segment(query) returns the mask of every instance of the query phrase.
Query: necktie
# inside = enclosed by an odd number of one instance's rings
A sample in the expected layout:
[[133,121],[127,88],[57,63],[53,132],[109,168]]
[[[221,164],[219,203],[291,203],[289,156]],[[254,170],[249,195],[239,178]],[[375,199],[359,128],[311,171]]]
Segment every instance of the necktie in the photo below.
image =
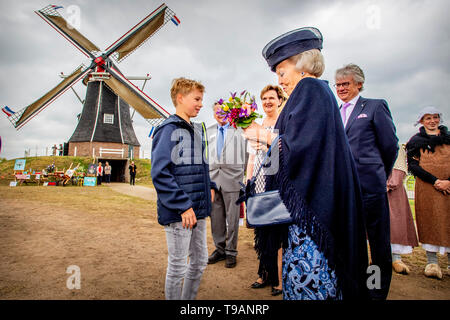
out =
[[342,105],[341,110],[340,109],[342,119],[344,126],[345,126],[347,118],[346,120],[346,111],[349,106],[351,106],[351,103],[346,103]]
[[220,158],[224,144],[224,129],[223,127],[219,127],[219,130],[217,140],[217,154],[218,158]]

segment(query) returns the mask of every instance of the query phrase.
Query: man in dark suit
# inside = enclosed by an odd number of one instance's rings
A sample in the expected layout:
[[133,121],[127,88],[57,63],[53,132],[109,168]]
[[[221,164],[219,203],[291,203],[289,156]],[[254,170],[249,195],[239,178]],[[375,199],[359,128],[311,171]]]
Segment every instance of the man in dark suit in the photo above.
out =
[[362,190],[366,229],[369,242],[372,265],[379,266],[380,276],[379,286],[369,287],[371,298],[377,300],[384,300],[388,295],[392,273],[392,262],[390,240],[390,222],[386,183],[395,162],[398,150],[398,139],[396,135],[396,131],[387,102],[379,99],[368,99],[360,96],[365,79],[363,71],[357,65],[349,64],[336,71],[335,84],[337,95],[343,102],[340,108],[342,119],[356,165]]

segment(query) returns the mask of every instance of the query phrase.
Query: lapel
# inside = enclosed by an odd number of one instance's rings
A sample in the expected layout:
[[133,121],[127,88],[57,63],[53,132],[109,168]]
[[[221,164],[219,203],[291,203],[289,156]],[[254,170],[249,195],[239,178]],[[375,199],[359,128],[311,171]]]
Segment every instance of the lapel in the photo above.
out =
[[229,143],[232,141],[234,136],[236,132],[236,129],[235,129],[230,125],[227,130],[226,132],[226,136],[222,153],[223,156],[224,152],[224,151]]
[[365,106],[366,102],[366,100],[361,96],[360,96],[350,116],[345,128],[346,133],[348,133],[349,130],[353,123],[357,117],[362,111]]

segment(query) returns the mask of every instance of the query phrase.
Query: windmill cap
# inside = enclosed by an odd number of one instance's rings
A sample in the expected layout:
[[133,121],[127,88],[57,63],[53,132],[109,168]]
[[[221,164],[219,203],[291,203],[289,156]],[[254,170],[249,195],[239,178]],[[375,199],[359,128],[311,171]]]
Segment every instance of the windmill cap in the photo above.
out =
[[283,34],[277,37],[271,41],[263,48],[262,53],[263,56],[266,60],[272,72],[275,72],[276,66],[281,62],[295,55],[308,50],[315,49],[322,50],[323,37],[321,33],[317,28],[311,27],[302,27]]

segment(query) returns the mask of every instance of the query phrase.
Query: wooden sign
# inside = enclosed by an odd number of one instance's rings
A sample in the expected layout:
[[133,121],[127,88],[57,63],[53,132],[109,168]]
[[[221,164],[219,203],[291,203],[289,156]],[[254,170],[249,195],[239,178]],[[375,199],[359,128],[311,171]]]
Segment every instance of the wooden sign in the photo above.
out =
[[97,169],[97,164],[89,164],[87,171],[88,174],[91,175],[96,175]]

